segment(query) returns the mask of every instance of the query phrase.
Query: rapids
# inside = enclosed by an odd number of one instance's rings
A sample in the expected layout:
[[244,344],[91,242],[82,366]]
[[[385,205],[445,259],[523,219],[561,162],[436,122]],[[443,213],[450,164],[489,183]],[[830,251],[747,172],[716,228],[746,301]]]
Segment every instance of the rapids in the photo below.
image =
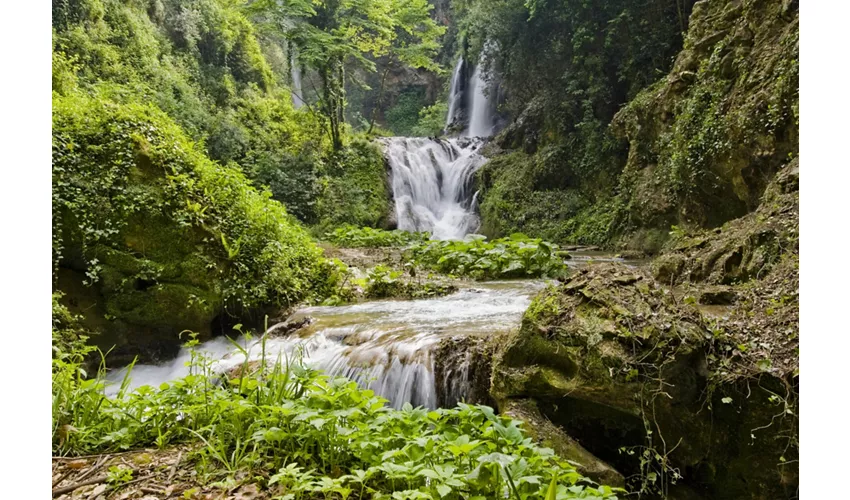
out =
[[[274,362],[278,356],[292,356],[296,349],[303,349],[304,364],[333,376],[345,376],[374,391],[397,408],[408,402],[416,406],[436,408],[441,400],[447,407],[467,398],[469,387],[463,382],[469,378],[469,352],[452,361],[450,380],[438,380],[435,374],[435,354],[442,341],[473,336],[488,337],[517,327],[534,293],[544,286],[544,281],[519,280],[476,283],[476,288],[463,289],[447,297],[405,301],[383,300],[343,306],[308,307],[297,311],[292,320],[309,316],[316,319],[311,325],[289,336],[282,337],[268,336],[266,343],[266,360]],[[130,389],[146,385],[154,386],[189,374],[190,351],[183,349],[175,360],[159,365],[135,365],[130,374]],[[214,361],[213,370],[221,374],[243,363],[246,358],[225,338],[216,338],[195,347]],[[126,372],[126,368],[108,374],[107,394],[115,394]],[[257,336],[254,340],[239,339],[240,344],[249,350],[250,360],[260,360],[261,350]]]

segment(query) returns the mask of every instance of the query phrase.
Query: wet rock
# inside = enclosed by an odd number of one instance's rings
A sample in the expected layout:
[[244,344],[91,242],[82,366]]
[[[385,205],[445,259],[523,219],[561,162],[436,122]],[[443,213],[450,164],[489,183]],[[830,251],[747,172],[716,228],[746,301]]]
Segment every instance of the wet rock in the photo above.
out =
[[709,305],[729,305],[734,303],[737,298],[737,294],[733,288],[729,286],[710,286],[699,291],[698,300],[698,304]]
[[308,316],[290,320],[273,325],[267,330],[266,334],[270,336],[279,337],[285,337],[311,324],[315,321],[315,318]]
[[717,284],[727,284],[742,283],[766,276],[784,254],[796,252],[799,244],[799,162],[795,158],[781,170],[767,187],[757,210],[750,214],[729,222],[717,230],[710,230],[671,241],[662,255],[651,264],[655,278],[668,285],[687,282]]
[[493,405],[490,395],[490,381],[492,370],[492,347],[483,338],[477,337],[457,336],[442,340],[433,354],[434,360],[434,369],[438,407],[453,407],[459,402],[465,402],[471,404],[480,404]]
[[641,260],[646,258],[646,254],[642,251],[638,250],[624,250],[620,252],[614,257],[626,260]]

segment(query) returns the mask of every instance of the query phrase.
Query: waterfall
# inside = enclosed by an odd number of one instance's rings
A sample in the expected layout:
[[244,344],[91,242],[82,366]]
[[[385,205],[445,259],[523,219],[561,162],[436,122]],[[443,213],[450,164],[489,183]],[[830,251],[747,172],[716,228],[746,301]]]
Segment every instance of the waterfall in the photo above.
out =
[[469,87],[472,91],[470,103],[469,122],[465,137],[488,137],[492,135],[495,127],[495,93],[491,85],[492,78],[489,71],[490,67],[487,60],[495,52],[496,46],[490,40],[484,44],[478,63],[472,75]]
[[486,78],[486,74],[482,76],[482,65],[480,62],[474,72],[472,77],[471,86],[473,90],[471,101],[471,108],[469,124],[466,134],[469,137],[489,137],[492,133],[494,125],[494,109],[492,97],[492,93],[488,87],[488,82]]
[[301,108],[304,104],[302,90],[301,69],[297,61],[297,52],[293,49],[290,63],[291,73],[291,94],[294,108],[297,109]]
[[478,153],[483,141],[471,139],[438,139],[397,137],[384,139],[386,155],[391,169],[391,179],[399,229],[410,231],[428,231],[437,239],[459,239],[478,229],[479,221],[473,202],[475,197],[471,190],[472,175],[487,160]]
[[462,95],[463,87],[462,71],[463,67],[463,58],[460,57],[456,65],[451,79],[448,104],[448,114],[445,129],[447,130],[455,120]]

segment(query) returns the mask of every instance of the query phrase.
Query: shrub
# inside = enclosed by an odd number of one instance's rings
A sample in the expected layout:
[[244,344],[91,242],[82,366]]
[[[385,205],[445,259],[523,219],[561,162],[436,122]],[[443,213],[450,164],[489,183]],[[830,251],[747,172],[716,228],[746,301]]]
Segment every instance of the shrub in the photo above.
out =
[[458,288],[452,284],[436,281],[406,279],[403,271],[395,270],[383,265],[378,265],[368,271],[367,277],[363,280],[364,296],[368,298],[404,298],[411,299],[440,297],[456,292]]
[[322,180],[323,186],[317,207],[317,211],[321,227],[328,228],[347,224],[376,227],[384,224],[391,209],[391,197],[387,182],[387,174],[383,154],[376,145],[362,139],[354,139],[349,146],[335,154],[330,160],[327,174]]
[[[268,192],[256,191],[237,168],[222,167],[207,159],[168,116],[153,106],[137,103],[119,104],[101,95],[76,94],[53,97],[53,206],[54,264],[81,265],[88,276],[88,283],[101,282],[108,306],[141,315],[138,305],[122,307],[117,304],[147,291],[168,303],[185,309],[193,299],[205,305],[196,305],[212,314],[221,301],[245,308],[292,303],[318,296],[334,277],[305,231]],[[70,257],[81,261],[71,264]],[[176,322],[181,317],[167,317]]]

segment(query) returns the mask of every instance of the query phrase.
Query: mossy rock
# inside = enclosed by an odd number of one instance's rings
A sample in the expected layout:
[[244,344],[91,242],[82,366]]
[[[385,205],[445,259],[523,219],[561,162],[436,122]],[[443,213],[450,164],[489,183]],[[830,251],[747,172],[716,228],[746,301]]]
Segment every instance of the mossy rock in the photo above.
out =
[[221,166],[208,159],[162,111],[141,103],[117,103],[102,95],[73,94],[54,97],[54,154],[53,158],[54,261],[58,288],[66,291],[66,301],[89,304],[86,320],[93,329],[104,332],[99,341],[104,349],[116,346],[109,360],[124,360],[137,353],[145,361],[176,354],[182,341],[177,335],[184,330],[196,331],[203,339],[212,333],[214,317],[246,317],[260,311],[288,307],[301,301],[318,300],[331,293],[339,276],[304,230],[268,192],[258,192],[237,169]]
[[[676,448],[667,458],[685,474],[688,487],[714,498],[771,498],[768,494],[782,496],[788,491],[788,473],[772,466],[743,477],[740,469],[749,457],[757,456],[760,463],[779,463],[780,454],[795,455],[771,442],[758,440],[749,448],[741,446],[744,430],[771,424],[776,408],[770,397],[781,378],[773,374],[758,375],[748,370],[746,361],[732,355],[722,364],[715,353],[725,351],[738,340],[719,341],[715,332],[739,328],[747,313],[737,313],[726,324],[706,320],[695,305],[685,304],[651,277],[647,271],[614,265],[601,265],[579,271],[560,284],[549,287],[534,298],[518,330],[494,342],[499,346],[493,359],[492,395],[501,411],[530,404],[592,455],[627,476],[637,472],[637,462],[620,453],[619,448],[650,446],[656,450]],[[749,377],[761,378],[762,388],[746,393]],[[729,397],[746,416],[730,411]],[[795,421],[790,416],[777,429]]]

